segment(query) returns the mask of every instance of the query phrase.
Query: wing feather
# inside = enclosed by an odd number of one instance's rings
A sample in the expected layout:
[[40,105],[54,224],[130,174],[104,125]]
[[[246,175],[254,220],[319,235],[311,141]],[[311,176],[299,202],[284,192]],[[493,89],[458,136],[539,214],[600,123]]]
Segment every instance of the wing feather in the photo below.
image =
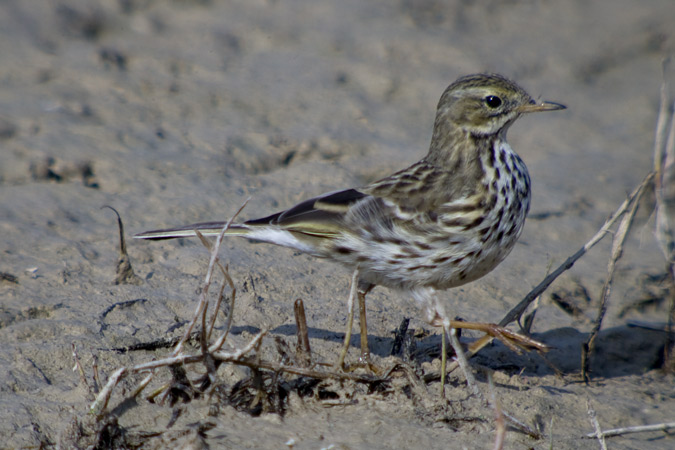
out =
[[351,207],[368,196],[354,188],[330,193],[304,201],[284,211],[263,218],[246,221],[244,225],[257,226],[275,225],[292,232],[307,234],[312,236],[329,238],[338,235],[344,228],[344,217]]

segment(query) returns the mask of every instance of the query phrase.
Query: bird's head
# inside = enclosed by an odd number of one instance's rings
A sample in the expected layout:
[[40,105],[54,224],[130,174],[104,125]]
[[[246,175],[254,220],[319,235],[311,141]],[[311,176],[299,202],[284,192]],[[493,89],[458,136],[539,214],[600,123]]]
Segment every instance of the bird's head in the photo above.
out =
[[442,95],[438,105],[435,128],[451,130],[460,130],[475,136],[486,136],[499,134],[505,132],[508,128],[521,114],[526,113],[564,109],[565,106],[551,102],[537,102],[523,89],[515,83],[499,75],[493,74],[476,74],[462,77],[450,85]]

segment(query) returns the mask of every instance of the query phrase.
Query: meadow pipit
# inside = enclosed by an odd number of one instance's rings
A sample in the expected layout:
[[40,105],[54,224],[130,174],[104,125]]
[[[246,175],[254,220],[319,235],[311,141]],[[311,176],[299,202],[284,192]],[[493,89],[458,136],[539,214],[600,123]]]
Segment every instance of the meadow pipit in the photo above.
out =
[[[427,322],[447,328],[450,320],[437,296],[436,291],[459,286],[482,277],[498,265],[509,253],[521,233],[530,205],[530,178],[526,166],[506,141],[507,129],[521,114],[564,109],[564,105],[548,102],[536,102],[517,84],[499,75],[477,74],[460,78],[446,89],[439,100],[429,152],[422,160],[399,172],[363,187],[338,191],[311,198],[277,214],[231,226],[226,233],[288,247],[313,255],[337,261],[353,270],[349,320],[343,350],[339,360],[342,365],[349,341],[354,298],[357,291],[361,313],[361,335],[362,357],[368,359],[367,334],[365,319],[365,295],[376,285],[405,291],[420,304]],[[169,229],[144,232],[134,237],[144,239],[161,239],[194,236],[197,229],[204,235],[218,235],[225,222],[210,222]],[[479,329],[506,341],[510,345],[530,345],[527,341],[520,342],[518,337],[506,337],[496,325],[452,321],[454,327]]]

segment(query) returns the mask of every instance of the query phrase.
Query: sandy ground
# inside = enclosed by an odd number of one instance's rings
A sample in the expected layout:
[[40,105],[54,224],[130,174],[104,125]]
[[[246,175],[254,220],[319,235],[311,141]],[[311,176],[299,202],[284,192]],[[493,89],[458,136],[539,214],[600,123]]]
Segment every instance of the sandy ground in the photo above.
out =
[[[249,195],[253,197],[242,217],[257,217],[326,191],[367,183],[419,159],[426,152],[438,96],[451,81],[469,72],[495,71],[515,79],[534,96],[567,104],[566,111],[524,118],[512,128],[508,139],[530,167],[534,192],[532,215],[513,254],[485,279],[446,293],[454,312],[467,320],[497,321],[545,275],[586,242],[650,170],[663,57],[674,50],[673,0],[568,2],[526,0],[470,2],[433,0],[368,1],[267,0],[200,1],[6,0],[0,4],[0,304],[0,446],[10,448],[91,446],[102,423],[87,413],[91,398],[73,368],[71,344],[75,344],[90,383],[94,354],[103,380],[120,366],[167,356],[169,349],[118,354],[111,349],[180,335],[195,308],[209,256],[197,241],[128,242],[129,254],[142,285],[113,285],[118,254],[118,231],[109,204],[121,212],[128,235],[149,229],[228,218]],[[666,334],[630,326],[637,321],[663,327],[667,317],[667,297],[659,281],[665,263],[653,237],[652,199],[645,199],[621,261],[592,369],[593,383],[579,383],[580,347],[589,334],[606,271],[610,242],[603,242],[553,285],[542,298],[534,328],[536,338],[554,347],[545,360],[535,354],[518,356],[496,343],[473,360],[481,389],[487,390],[484,366],[495,370],[495,395],[503,408],[546,436],[538,440],[509,428],[505,448],[599,448],[598,441],[581,438],[593,430],[587,411],[592,406],[603,429],[675,421],[673,377],[658,370]],[[460,374],[453,373],[443,402],[437,381],[412,391],[400,379],[381,391],[356,383],[325,382],[304,398],[292,392],[281,413],[266,412],[254,417],[231,401],[235,383],[250,377],[246,369],[223,365],[217,395],[171,406],[148,403],[144,398],[117,410],[115,446],[218,448],[487,448],[493,446],[496,425],[490,410],[468,392]],[[293,299],[304,298],[315,358],[333,362],[342,341],[349,274],[342,268],[279,248],[229,239],[220,251],[239,289],[231,345],[242,345],[263,328],[294,345]],[[379,288],[368,297],[369,333],[376,361],[387,365],[394,331],[405,316],[419,332],[420,363],[437,364],[439,333],[421,321],[414,305],[394,292]],[[609,448],[675,448],[675,439],[659,431],[608,439]],[[580,315],[570,315],[550,301],[554,293],[581,305]],[[127,379],[115,390],[110,407],[119,406],[138,378]],[[275,353],[272,337],[266,339],[260,353],[273,360]],[[357,334],[349,358],[357,358]],[[643,309],[629,306],[644,300]]]

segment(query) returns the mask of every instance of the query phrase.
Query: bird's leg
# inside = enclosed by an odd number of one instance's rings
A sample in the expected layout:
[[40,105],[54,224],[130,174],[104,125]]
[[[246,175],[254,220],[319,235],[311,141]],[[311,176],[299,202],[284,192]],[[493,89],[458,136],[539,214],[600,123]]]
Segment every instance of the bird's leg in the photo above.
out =
[[452,321],[442,316],[446,314],[442,307],[436,310],[436,317],[435,322],[439,323],[442,328],[442,344],[441,367],[441,398],[445,398],[445,381],[447,374],[447,350],[446,339],[449,340],[454,350],[457,361],[465,377],[467,384],[474,394],[480,397],[481,395],[476,384],[474,375],[471,371],[467,358],[457,336],[457,327],[453,326],[459,321]]
[[[449,325],[454,321],[451,321],[447,320],[443,320],[443,336],[447,335],[453,347],[459,365],[463,372],[468,386],[477,397],[482,398],[482,394],[476,384],[475,378],[469,366],[469,364],[463,349],[457,337],[457,329]],[[442,370],[442,377],[445,377],[445,367]],[[444,395],[444,391],[442,391],[442,398]]]
[[447,373],[447,352],[446,335],[447,331],[444,326],[442,334],[441,357],[441,398],[444,399],[445,397],[445,384]]
[[[347,354],[350,342],[353,323],[354,309],[354,297],[356,297],[358,292],[359,271],[357,268],[353,273],[351,282],[349,298],[348,299],[348,310],[347,325],[342,349],[339,358],[335,365],[335,369],[344,369],[344,361]],[[364,305],[365,303],[365,294],[364,296]]]
[[[497,338],[513,351],[528,350],[547,351],[549,347],[531,338],[516,333],[504,327],[490,323],[468,322],[448,319],[449,315],[446,312],[443,304],[438,297],[436,290],[432,288],[420,288],[411,291],[412,295],[422,307],[427,322],[432,325],[443,328],[441,364],[441,380],[443,388],[446,375],[447,364],[445,347],[446,337],[450,339],[456,352],[458,348],[458,340],[449,335],[449,331],[462,328],[481,331],[493,338]],[[483,343],[487,341],[486,336],[477,342]],[[467,370],[466,365],[463,369],[468,381]],[[476,350],[470,349],[470,354],[474,354]]]
[[370,355],[368,343],[366,309],[365,300],[367,295],[374,287],[374,285],[359,280],[358,287],[359,314],[360,334],[361,352],[360,361],[372,369],[372,364],[370,359]]
[[454,330],[442,304],[438,298],[437,291],[432,288],[420,288],[411,290],[412,296],[422,308],[422,310],[428,323],[434,326],[442,327],[441,371],[441,398],[445,398],[445,384],[447,373],[447,351],[446,336],[450,337],[449,332]]

